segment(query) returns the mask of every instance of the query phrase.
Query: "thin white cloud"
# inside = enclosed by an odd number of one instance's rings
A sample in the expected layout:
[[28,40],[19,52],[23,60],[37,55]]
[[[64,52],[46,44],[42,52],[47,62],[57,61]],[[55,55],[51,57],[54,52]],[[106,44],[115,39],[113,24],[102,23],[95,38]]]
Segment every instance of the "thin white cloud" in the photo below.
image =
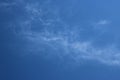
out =
[[98,25],[105,25],[111,23],[107,20],[101,20],[95,23]]
[[[57,54],[57,52],[60,57],[63,57],[63,55],[66,55],[77,62],[81,62],[80,59],[90,60],[94,60],[98,61],[102,63],[116,65],[120,65],[120,51],[114,46],[116,45],[112,45],[109,47],[107,47],[103,49],[98,49],[94,47],[91,41],[85,41],[81,42],[78,40],[74,40],[74,38],[76,35],[80,37],[81,35],[78,34],[78,30],[77,28],[73,29],[67,31],[67,29],[60,31],[58,30],[57,32],[60,34],[55,33],[47,28],[51,28],[54,29],[54,27],[52,28],[52,25],[56,19],[49,19],[49,27],[48,25],[45,31],[41,32],[36,32],[31,29],[30,28],[35,26],[30,24],[32,23],[31,22],[36,20],[36,18],[42,22],[42,24],[46,24],[45,19],[44,21],[41,17],[43,13],[44,15],[44,10],[43,10],[37,6],[37,7],[34,5],[29,5],[29,4],[25,7],[28,13],[30,13],[31,20],[27,19],[27,23],[24,23],[20,26],[22,26],[22,32],[21,32],[25,39],[31,42],[30,47],[29,46],[27,50],[30,50],[34,52],[32,53],[38,52],[42,49],[44,48],[44,51],[46,51],[45,48],[45,46],[51,46],[48,48],[53,49],[53,48],[56,49],[56,47],[58,51],[57,51],[55,55]],[[95,23],[96,28],[97,27],[99,27],[103,25],[109,24],[110,22],[106,20],[101,20]],[[62,21],[59,17],[59,21],[58,23],[62,22]],[[51,53],[49,53],[49,55],[54,55]],[[64,24],[63,26],[67,24],[63,23]],[[25,27],[27,27],[27,31],[26,29]],[[30,26],[27,25],[29,24]],[[21,22],[23,22],[22,20]],[[29,27],[29,30],[28,28]],[[69,34],[70,33],[72,34]],[[66,35],[63,35],[64,34]],[[73,40],[70,40],[71,39]],[[53,52],[54,54],[54,51]],[[62,52],[59,52],[60,51]]]
[[92,22],[91,23],[92,26],[97,29],[97,28],[100,29],[98,28],[103,28],[107,27],[107,24],[108,26],[111,22],[108,20],[103,19],[103,20],[96,21]]
[[108,26],[112,23],[111,22],[110,20],[102,19],[104,20],[100,20],[92,22],[91,23],[92,28],[96,30],[98,32],[100,33],[98,34],[103,34],[109,30],[110,26]]
[[[69,58],[70,57],[78,63],[80,60],[81,59],[91,60],[95,60],[105,64],[112,65],[120,65],[120,51],[114,46],[116,45],[112,45],[103,49],[98,49],[93,46],[91,42],[75,42],[77,41],[71,42],[67,39],[64,39],[66,38],[62,36],[58,36],[50,35],[49,33],[49,38],[46,33],[43,37],[42,35],[38,33],[40,35],[35,34],[34,38],[33,35],[29,36],[29,40],[32,40],[32,42],[38,45],[40,45],[40,43],[41,41],[45,41],[48,45],[51,45],[52,47],[50,48],[54,48],[54,47],[59,49],[59,47],[62,47],[64,50],[63,51],[65,50],[70,53],[65,53],[64,54],[65,55],[67,54]],[[59,56],[61,56],[64,55],[59,53]],[[54,44],[51,43],[57,44],[55,45],[57,46],[52,46]],[[42,46],[40,46],[38,46],[40,47]]]

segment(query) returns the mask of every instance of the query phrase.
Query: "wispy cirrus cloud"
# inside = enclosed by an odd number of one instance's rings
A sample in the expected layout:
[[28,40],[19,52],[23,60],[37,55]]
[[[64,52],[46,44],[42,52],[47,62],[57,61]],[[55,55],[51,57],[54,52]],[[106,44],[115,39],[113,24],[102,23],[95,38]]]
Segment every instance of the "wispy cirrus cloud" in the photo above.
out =
[[[49,56],[54,58],[54,57],[61,58],[61,60],[67,59],[63,56],[66,56],[70,58],[74,63],[81,64],[81,61],[84,60],[90,60],[88,61],[92,60],[108,65],[120,65],[120,52],[116,47],[115,45],[111,45],[107,47],[103,48],[97,48],[94,46],[93,46],[92,42],[88,41],[86,42],[85,40],[84,42],[76,41],[71,42],[68,38],[73,36],[66,37],[61,35],[56,35],[52,33],[51,34],[48,30],[48,33],[34,33],[30,32],[30,34],[25,35],[25,37],[24,38],[30,42],[30,45],[28,44],[29,47],[25,49],[31,52],[29,53],[36,53],[42,55],[40,54],[44,55],[43,57]],[[45,55],[47,49],[49,49],[52,51],[50,52],[49,53]],[[52,55],[57,55],[55,56],[50,56]],[[74,34],[76,34],[75,32]]]
[[109,30],[110,26],[112,23],[110,20],[105,19],[101,19],[101,20],[91,22],[91,24],[92,28],[99,32],[101,34],[103,34]]
[[110,21],[106,20],[101,20],[97,22],[96,21],[96,25],[105,25],[110,24]]
[[[96,48],[91,40],[87,40],[80,41],[81,37],[81,35],[79,29],[80,26],[76,28],[74,25],[72,26],[63,22],[59,15],[55,12],[54,11],[53,9],[46,12],[47,9],[44,10],[43,6],[47,6],[45,5],[39,6],[39,4],[27,4],[25,8],[26,11],[29,17],[29,18],[26,19],[22,21],[18,21],[21,28],[22,28],[21,31],[18,32],[22,34],[20,35],[26,39],[26,40],[30,42],[31,43],[27,45],[29,46],[26,50],[30,51],[33,53],[37,53],[44,54],[46,51],[46,47],[50,49],[52,51],[47,54],[48,55],[58,55],[58,57],[64,57],[62,58],[63,60],[65,55],[70,58],[76,62],[81,62],[81,59],[90,60],[94,60],[105,64],[112,65],[120,65],[120,52],[117,48],[115,44],[113,44],[104,48]],[[107,25],[111,23],[107,20],[101,20],[99,21],[94,23],[92,26],[98,29],[104,30],[105,25]],[[53,17],[46,18],[49,14],[49,13],[53,15]],[[36,27],[38,27],[39,31],[36,31],[32,29]],[[44,47],[44,51],[43,52],[39,52],[43,49]],[[44,15],[46,19],[43,18]],[[71,27],[72,27],[72,29],[68,29]],[[100,34],[102,33],[101,31]],[[46,8],[48,8],[49,6]],[[48,25],[45,25],[46,24]]]
[[39,36],[34,37],[34,38],[29,36],[29,40],[32,40],[30,39],[31,37],[33,41],[31,41],[37,44],[39,44],[39,42],[43,40],[44,41],[48,43],[48,45],[51,45],[52,47],[53,43],[57,45],[50,48],[55,48],[53,47],[60,49],[58,48],[62,47],[64,52],[64,50],[68,50],[66,51],[70,53],[58,54],[61,56],[63,56],[67,54],[69,58],[70,56],[72,60],[73,59],[76,63],[76,60],[78,63],[80,59],[91,60],[95,60],[102,63],[109,65],[120,65],[120,51],[114,46],[116,45],[112,45],[109,47],[107,47],[103,49],[95,48],[92,44],[91,42],[78,42],[80,41],[69,42],[69,40],[68,40],[61,36],[62,37],[58,36],[57,37],[53,36],[49,37],[49,38],[45,36]]

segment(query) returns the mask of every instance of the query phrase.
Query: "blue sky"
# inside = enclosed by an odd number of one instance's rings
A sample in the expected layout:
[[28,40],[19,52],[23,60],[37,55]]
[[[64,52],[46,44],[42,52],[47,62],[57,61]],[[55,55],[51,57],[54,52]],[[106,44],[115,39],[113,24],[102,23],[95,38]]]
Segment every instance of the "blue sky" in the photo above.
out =
[[119,75],[120,71],[120,49],[119,22],[120,17],[119,16],[120,11],[119,10],[119,5],[120,1],[116,0],[26,0],[28,1],[22,0],[14,0],[10,1],[6,0],[0,0],[0,38],[1,36],[0,43],[0,72],[1,76],[0,77],[1,80],[90,80],[88,79],[95,80],[118,80],[120,79]]

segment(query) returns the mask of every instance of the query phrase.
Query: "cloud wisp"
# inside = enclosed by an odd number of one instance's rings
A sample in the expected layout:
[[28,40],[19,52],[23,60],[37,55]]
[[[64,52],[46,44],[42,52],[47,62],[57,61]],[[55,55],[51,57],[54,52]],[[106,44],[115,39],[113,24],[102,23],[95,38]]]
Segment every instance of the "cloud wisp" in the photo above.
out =
[[[96,48],[93,44],[91,40],[87,40],[80,41],[81,37],[81,35],[79,29],[80,26],[77,28],[73,25],[66,24],[60,17],[56,9],[49,8],[49,5],[48,7],[44,9],[43,6],[47,7],[45,6],[47,5],[38,6],[40,5],[38,4],[27,4],[25,8],[26,11],[29,17],[30,18],[28,18],[24,20],[18,21],[20,23],[16,25],[20,25],[21,31],[19,31],[19,34],[31,43],[27,49],[25,50],[28,50],[32,52],[33,53],[37,53],[44,54],[46,50],[45,51],[46,47],[50,49],[52,51],[47,54],[50,55],[56,55],[59,57],[64,57],[62,58],[63,60],[65,55],[76,62],[82,62],[79,60],[83,59],[88,60],[93,60],[110,65],[120,65],[120,51],[117,49],[115,44],[109,46],[104,48]],[[109,24],[109,21],[105,20],[100,20],[102,21],[99,21],[95,24],[96,28],[101,26]],[[53,16],[52,17],[50,16],[49,15],[49,14]],[[49,9],[49,11],[45,11],[48,10]],[[40,51],[44,50],[43,51],[43,52]]]
[[[47,35],[42,36],[41,34],[37,33],[38,34],[33,34],[35,35],[33,38],[33,35],[31,36],[28,37],[28,40],[30,40],[35,44],[39,45],[39,49],[41,47],[40,44],[41,46],[41,41],[44,41],[45,45],[47,42],[47,45],[51,45],[51,49],[54,48],[58,48],[58,50],[61,46],[63,49],[61,50],[65,51],[69,52],[67,53],[65,52],[64,54],[60,53],[62,54],[59,53],[59,56],[63,56],[67,54],[67,55],[74,60],[74,61],[79,62],[80,59],[91,60],[95,60],[100,62],[103,63],[110,65],[120,65],[120,53],[119,55],[120,51],[114,46],[116,45],[112,45],[103,49],[99,49],[94,47],[90,41],[88,42],[83,42],[75,41],[71,42],[66,38],[62,36],[54,36],[49,34],[49,37],[47,37]],[[57,53],[58,52],[54,53],[57,54]],[[49,56],[51,54],[50,52]],[[72,37],[71,35],[70,37]],[[36,47],[38,47],[37,45]]]
[[101,20],[96,23],[98,25],[105,25],[111,23],[107,20]]

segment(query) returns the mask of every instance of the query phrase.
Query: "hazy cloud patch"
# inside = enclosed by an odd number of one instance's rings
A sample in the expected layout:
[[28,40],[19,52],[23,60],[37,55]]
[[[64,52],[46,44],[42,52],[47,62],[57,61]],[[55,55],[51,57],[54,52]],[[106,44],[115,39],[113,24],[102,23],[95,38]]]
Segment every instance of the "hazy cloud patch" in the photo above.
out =
[[[82,59],[89,60],[94,60],[105,64],[112,65],[120,65],[120,52],[117,48],[115,44],[111,44],[111,45],[104,48],[97,48],[94,46],[93,45],[92,41],[96,38],[92,38],[93,40],[91,40],[85,41],[87,40],[80,41],[82,35],[84,35],[83,33],[81,36],[80,32],[83,32],[79,29],[81,29],[81,26],[71,25],[67,24],[63,21],[58,13],[60,12],[55,9],[53,9],[46,6],[48,5],[30,4],[26,4],[25,8],[26,12],[27,15],[28,13],[28,18],[24,19],[26,20],[21,20],[17,22],[20,24],[15,25],[15,30],[16,32],[17,27],[21,28],[15,33],[22,36],[22,38],[26,39],[31,44],[28,44],[28,48],[25,50],[29,50],[29,52],[34,53],[42,54],[46,53],[46,49],[49,51],[48,54],[43,56],[43,57],[49,55],[56,55],[62,59],[66,60],[65,59],[64,57],[66,56],[68,57],[76,63],[81,62],[80,60]],[[94,29],[90,30],[99,34],[95,36],[103,35],[103,30],[104,32],[108,29],[104,27],[111,23],[107,20],[101,20],[97,22],[95,22],[92,26],[93,28]],[[90,34],[89,30],[86,30],[86,34]],[[39,31],[33,30],[36,26]],[[42,8],[45,6],[47,8]],[[49,15],[50,13],[50,17]],[[92,37],[92,35],[90,36]],[[61,58],[62,57],[64,58]]]

